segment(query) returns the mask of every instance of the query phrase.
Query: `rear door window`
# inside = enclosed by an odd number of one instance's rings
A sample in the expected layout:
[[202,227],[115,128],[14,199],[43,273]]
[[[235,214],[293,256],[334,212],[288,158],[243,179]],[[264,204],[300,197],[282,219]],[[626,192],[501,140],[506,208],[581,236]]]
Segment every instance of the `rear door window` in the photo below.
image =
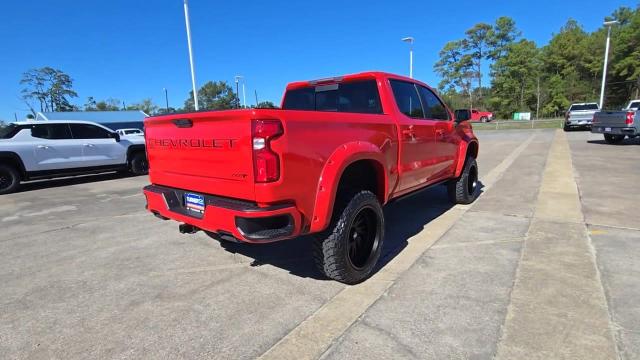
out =
[[425,116],[419,96],[416,87],[413,83],[397,80],[390,80],[391,87],[393,92],[396,103],[401,112],[410,117],[415,118],[424,118]]
[[110,138],[112,137],[111,133],[104,129],[94,125],[86,124],[70,124],[74,139],[95,139]]
[[379,96],[377,85],[375,80],[366,80],[362,81],[356,81],[300,88],[287,91],[282,109],[291,110],[303,110],[352,113],[378,114],[382,114],[382,108]]
[[32,126],[31,132],[32,136],[37,138],[51,140],[59,140],[72,139],[72,137],[68,124],[38,124]]
[[[436,95],[429,89],[423,86],[419,86],[419,90],[423,105],[424,106],[425,116],[427,119],[444,120],[449,120],[449,114],[444,105]],[[475,112],[477,113],[477,109]]]

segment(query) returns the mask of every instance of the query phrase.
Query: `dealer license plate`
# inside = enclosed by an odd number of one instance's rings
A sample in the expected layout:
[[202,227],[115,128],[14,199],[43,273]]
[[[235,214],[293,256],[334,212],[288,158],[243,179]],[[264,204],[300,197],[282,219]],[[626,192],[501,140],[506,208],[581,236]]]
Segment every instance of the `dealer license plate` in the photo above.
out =
[[611,128],[609,127],[607,127],[603,130],[606,132],[611,132]]
[[185,206],[188,210],[196,212],[201,214],[204,213],[205,207],[205,201],[204,196],[198,194],[190,193],[184,193],[184,200]]

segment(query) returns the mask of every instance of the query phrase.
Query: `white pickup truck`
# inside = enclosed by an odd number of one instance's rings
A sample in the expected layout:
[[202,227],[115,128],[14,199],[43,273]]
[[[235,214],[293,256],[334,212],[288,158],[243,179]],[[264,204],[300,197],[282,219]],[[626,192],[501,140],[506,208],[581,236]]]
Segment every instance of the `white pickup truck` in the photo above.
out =
[[631,100],[626,107],[619,111],[599,111],[594,116],[591,131],[593,133],[602,133],[606,142],[610,144],[614,144],[622,142],[627,137],[632,138],[640,136],[640,100]]
[[566,113],[564,127],[564,131],[568,131],[573,128],[590,128],[591,126],[594,114],[599,110],[599,105],[596,103],[576,103],[571,105]]
[[136,136],[121,137],[118,133],[96,123],[79,121],[29,121],[12,123],[0,129],[0,194],[10,193],[16,190],[21,181],[52,178],[83,174],[116,171],[129,171],[135,174],[145,174],[148,169],[144,138]]

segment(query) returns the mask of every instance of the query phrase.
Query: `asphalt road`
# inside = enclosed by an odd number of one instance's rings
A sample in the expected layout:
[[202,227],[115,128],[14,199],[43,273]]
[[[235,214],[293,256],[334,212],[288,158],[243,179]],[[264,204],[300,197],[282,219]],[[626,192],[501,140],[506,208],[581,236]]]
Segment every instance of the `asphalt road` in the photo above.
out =
[[309,255],[311,238],[304,238],[268,245],[221,244],[203,234],[179,235],[176,222],[162,222],[144,211],[144,177],[92,176],[27,184],[22,192],[0,197],[0,358],[234,358],[363,358],[581,358],[640,358],[640,227],[637,207],[640,195],[635,189],[640,178],[640,140],[617,146],[604,144],[600,137],[586,132],[563,133],[552,130],[479,131],[481,147],[478,161],[484,194],[470,207],[450,206],[441,186],[387,206],[387,235],[382,265],[372,280],[350,287],[318,277]]

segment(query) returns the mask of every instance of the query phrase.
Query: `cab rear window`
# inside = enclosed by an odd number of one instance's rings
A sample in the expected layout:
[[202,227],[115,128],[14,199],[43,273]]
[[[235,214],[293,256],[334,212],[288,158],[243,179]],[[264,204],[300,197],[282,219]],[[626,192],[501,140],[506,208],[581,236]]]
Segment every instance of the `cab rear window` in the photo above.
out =
[[333,84],[313,86],[289,90],[286,94],[283,105],[283,109],[290,110],[324,111],[329,112],[363,113],[372,114],[382,114],[382,108],[378,91],[377,85],[375,80],[364,80]]
[[582,104],[578,105],[571,105],[569,111],[575,111],[594,110],[598,110],[598,105],[596,104]]

